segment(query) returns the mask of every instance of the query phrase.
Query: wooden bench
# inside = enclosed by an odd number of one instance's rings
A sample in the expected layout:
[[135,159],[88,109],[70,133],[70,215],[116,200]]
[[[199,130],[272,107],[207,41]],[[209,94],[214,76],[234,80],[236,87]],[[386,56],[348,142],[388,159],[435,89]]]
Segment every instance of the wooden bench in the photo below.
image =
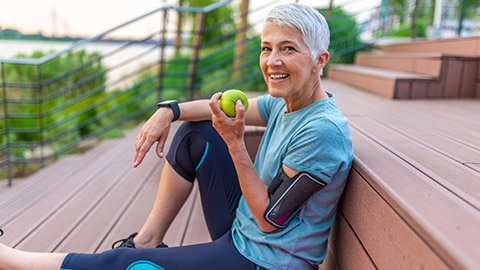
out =
[[330,239],[329,252],[324,267],[328,269],[342,268],[375,269],[381,268],[394,269],[477,269],[480,265],[480,233],[480,170],[478,166],[480,159],[480,120],[474,116],[480,113],[480,100],[434,100],[402,101],[386,99],[360,91],[344,84],[328,80],[323,82],[324,88],[334,93],[339,107],[349,119],[354,145],[355,159],[345,192],[340,203],[336,222]]

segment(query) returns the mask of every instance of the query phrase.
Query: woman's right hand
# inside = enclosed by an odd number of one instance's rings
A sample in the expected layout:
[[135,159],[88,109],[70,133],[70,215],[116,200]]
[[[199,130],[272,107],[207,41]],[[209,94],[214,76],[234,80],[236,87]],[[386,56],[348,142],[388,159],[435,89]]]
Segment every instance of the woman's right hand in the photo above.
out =
[[169,108],[165,107],[157,110],[148,120],[143,126],[136,139],[134,159],[133,166],[135,168],[140,165],[144,158],[146,154],[150,149],[155,142],[157,142],[156,151],[157,155],[161,158],[165,157],[164,156],[163,151],[164,147],[170,128],[173,117],[173,111]]

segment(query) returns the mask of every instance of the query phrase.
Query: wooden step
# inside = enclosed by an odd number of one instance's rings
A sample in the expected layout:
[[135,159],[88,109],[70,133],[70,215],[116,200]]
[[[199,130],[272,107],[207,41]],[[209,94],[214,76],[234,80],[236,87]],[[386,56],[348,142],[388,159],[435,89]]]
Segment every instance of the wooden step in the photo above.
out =
[[433,81],[436,79],[430,76],[413,73],[361,66],[344,64],[336,64],[330,66],[328,70],[328,78],[338,80],[387,98],[401,98],[424,97],[428,95],[427,81]]
[[[384,59],[382,55],[378,56],[363,54],[359,56],[359,62],[378,67],[373,67],[357,65],[331,65],[328,70],[328,77],[334,79],[344,82],[362,89],[389,98],[397,99],[432,98],[474,98],[478,93],[477,89],[479,84],[476,77],[479,71],[478,58],[450,56],[441,55],[441,64],[439,76],[432,76],[416,73],[394,70],[392,69],[417,69],[414,65],[416,62],[410,58],[403,59],[401,55],[397,59],[391,55]],[[437,60],[427,59],[425,63],[418,66],[428,65],[428,61],[439,61]],[[437,67],[427,72],[433,74]],[[388,69],[388,64],[390,60],[392,68]],[[366,60],[370,55],[373,59]],[[382,59],[376,63],[377,58]],[[427,57],[439,57],[431,55]]]
[[443,54],[435,53],[395,53],[373,52],[360,52],[355,55],[355,65],[380,68],[420,74],[436,77],[440,76],[440,71],[442,62],[441,58]]
[[476,36],[474,37],[469,37],[451,38],[445,39],[425,40],[421,40],[412,42],[387,45],[382,47],[383,52],[420,53],[440,53],[444,54],[461,56],[480,57],[480,36]]

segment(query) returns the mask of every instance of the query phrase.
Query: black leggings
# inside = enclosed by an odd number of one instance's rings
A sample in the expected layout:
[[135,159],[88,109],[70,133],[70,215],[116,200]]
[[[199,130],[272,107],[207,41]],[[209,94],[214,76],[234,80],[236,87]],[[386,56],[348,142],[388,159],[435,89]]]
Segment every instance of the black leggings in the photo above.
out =
[[208,229],[213,241],[209,243],[179,247],[148,249],[134,249],[120,248],[97,254],[85,254],[69,253],[62,264],[62,269],[99,269],[103,270],[112,269],[144,270],[165,269],[171,270],[178,269],[184,270],[193,269],[199,270],[206,269],[227,269],[252,270],[263,269],[250,261],[240,254],[234,246],[230,231],[241,194],[237,176],[233,162],[229,154],[226,144],[212,126],[211,122],[187,122],[183,123],[173,138],[172,145],[166,159],[179,174],[188,181],[192,182],[197,179],[199,186],[204,214]]

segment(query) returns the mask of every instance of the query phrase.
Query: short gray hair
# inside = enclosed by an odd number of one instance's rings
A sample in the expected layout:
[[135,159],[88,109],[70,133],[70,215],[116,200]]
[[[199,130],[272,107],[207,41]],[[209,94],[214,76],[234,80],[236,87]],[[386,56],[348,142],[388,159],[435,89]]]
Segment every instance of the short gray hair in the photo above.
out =
[[272,24],[279,26],[287,26],[291,28],[299,30],[302,34],[303,40],[306,45],[310,50],[312,58],[312,62],[323,51],[327,50],[330,42],[330,33],[328,25],[324,17],[319,12],[312,8],[298,3],[292,3],[281,5],[275,7],[270,11],[265,20],[265,26]]

